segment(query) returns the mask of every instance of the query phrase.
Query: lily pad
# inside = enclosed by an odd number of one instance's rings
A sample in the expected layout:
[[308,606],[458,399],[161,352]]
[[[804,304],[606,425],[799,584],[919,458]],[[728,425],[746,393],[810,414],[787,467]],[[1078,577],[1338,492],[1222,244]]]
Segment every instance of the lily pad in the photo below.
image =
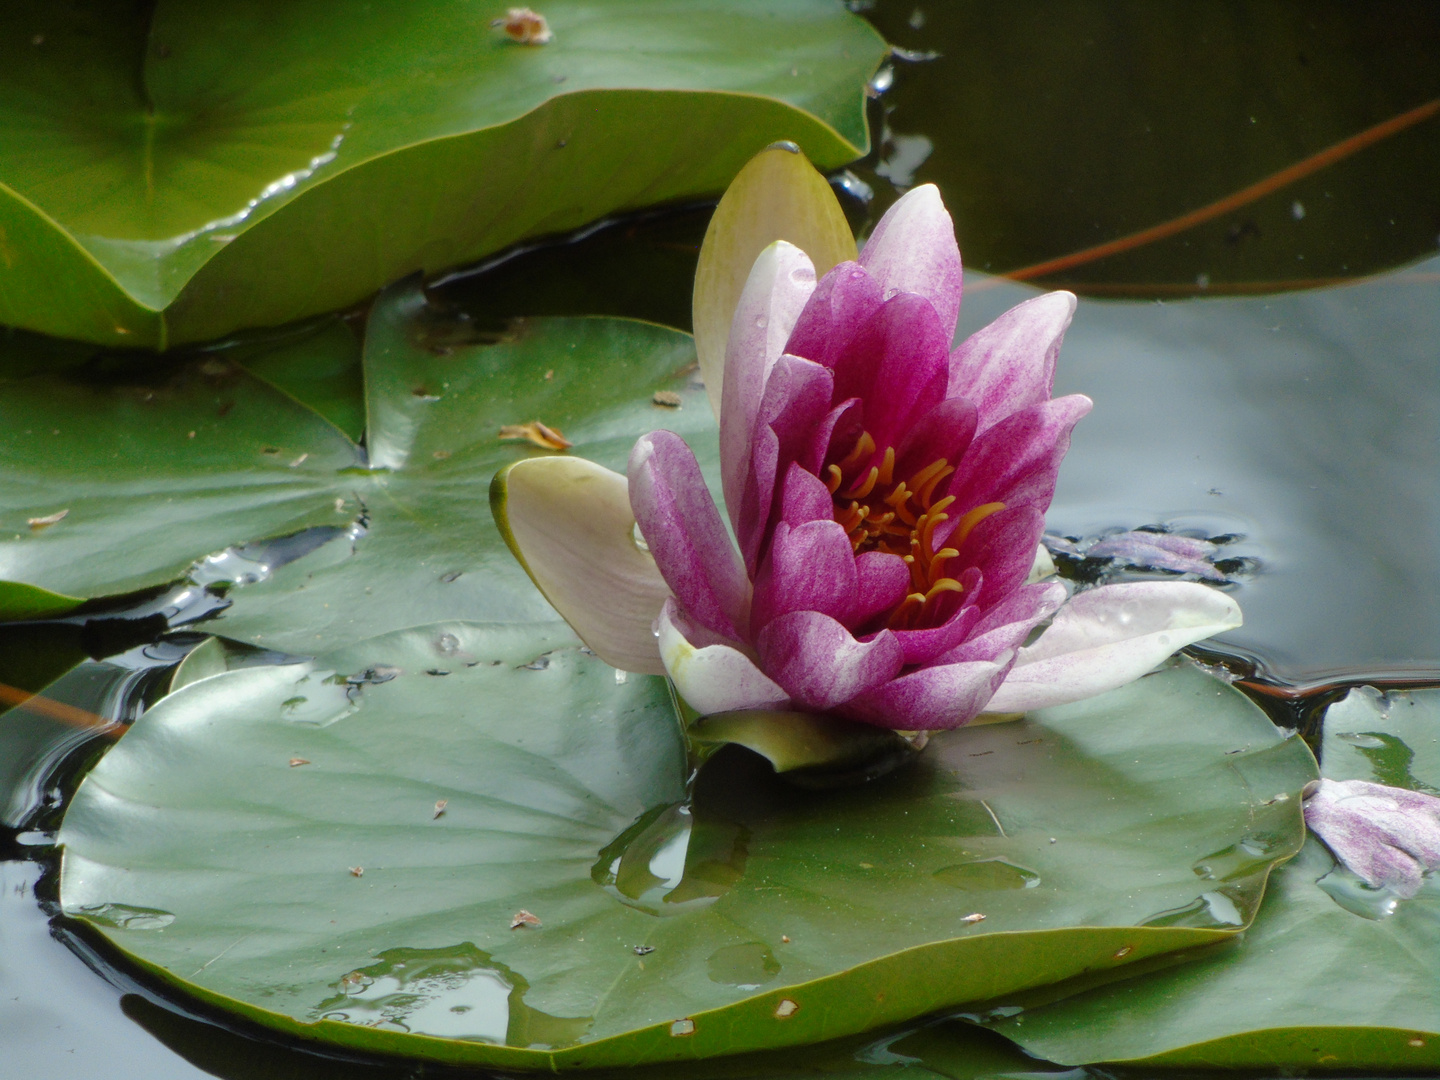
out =
[[[272,349],[211,356],[156,374],[39,373],[0,380],[0,530],[0,575],[26,585],[85,597],[114,594],[171,581],[191,570],[207,581],[251,582],[230,592],[233,605],[216,625],[221,634],[302,654],[441,618],[537,621],[556,618],[509,553],[494,526],[485,492],[496,470],[540,449],[523,440],[501,441],[500,428],[538,419],[564,433],[577,454],[621,470],[636,436],[662,425],[686,434],[715,471],[715,424],[703,390],[693,379],[694,347],[689,335],[628,319],[545,319],[518,323],[498,345],[442,345],[417,281],[388,289],[372,309],[364,347],[365,398],[352,399],[343,325],[330,324]],[[304,530],[300,546],[319,549],[280,567],[263,556],[196,563],[230,546]],[[316,409],[349,425],[360,405],[368,415],[367,455]],[[68,509],[62,521],[39,531],[26,527],[27,518]],[[32,615],[28,591],[0,592],[18,602],[12,618]],[[306,355],[323,362],[329,374],[301,377]],[[679,408],[655,404],[657,390],[675,394]]]
[[[992,1021],[989,1025],[1031,1052],[1062,1063],[1119,1062],[1174,1066],[1285,1068],[1318,1067],[1395,1072],[1432,1071],[1440,1065],[1440,1002],[1433,961],[1440,952],[1440,884],[1431,879],[1412,900],[1395,900],[1352,879],[1313,836],[1296,859],[1276,872],[1272,894],[1241,943],[1210,958]],[[1361,688],[1328,709],[1324,723],[1322,773],[1333,780],[1359,779],[1433,792],[1440,783],[1440,691],[1425,690],[1385,695]]]
[[1282,736],[1240,693],[1185,664],[1108,695],[1020,720],[941,734],[913,764],[857,789],[800,793],[739,748],[715,755],[686,799],[683,741],[663,680],[618,673],[582,650],[564,627],[449,623],[399,632],[303,664],[229,671],[188,684],[147,712],[81,784],[62,825],[61,904],[138,964],[195,997],[301,1039],[432,1060],[534,1068],[613,1066],[707,1057],[839,1038],[948,1007],[1231,937],[1252,918],[1271,864],[1293,853],[1301,837],[1298,791],[1315,773],[1303,743]]
[[517,45],[490,23],[506,5],[450,0],[427,4],[422,18],[408,6],[368,8],[361,18],[344,2],[134,5],[114,0],[81,8],[9,4],[0,58],[0,322],[96,342],[164,347],[256,325],[273,325],[356,302],[407,271],[434,271],[479,258],[527,236],[566,231],[615,211],[717,193],[756,150],[777,139],[792,139],[829,169],[865,151],[864,85],[884,55],[885,43],[865,22],[825,0],[720,0],[676,5],[656,0],[553,0],[541,8],[554,34],[548,45]]

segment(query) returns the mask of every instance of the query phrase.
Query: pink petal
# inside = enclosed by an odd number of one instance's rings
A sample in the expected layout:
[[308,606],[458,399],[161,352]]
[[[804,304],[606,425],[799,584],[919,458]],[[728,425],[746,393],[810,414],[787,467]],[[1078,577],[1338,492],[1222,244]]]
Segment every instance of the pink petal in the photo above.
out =
[[948,729],[963,726],[985,709],[995,685],[1004,677],[1009,662],[1007,657],[997,662],[978,661],[926,667],[891,681],[849,702],[839,711],[845,716],[901,731]]
[[672,598],[667,602],[655,622],[660,658],[678,693],[690,706],[703,715],[736,709],[784,708],[790,703],[783,690],[760,671],[751,658],[734,646],[721,643],[696,645],[686,637],[685,621]]
[[794,528],[782,523],[776,526],[770,547],[755,581],[752,609],[752,632],[756,633],[775,618],[790,612],[805,611],[820,612],[836,620],[844,619],[853,606],[857,590],[855,558],[850,541],[840,524],[831,519],[810,521]]
[[948,337],[933,307],[925,298],[903,292],[886,301],[853,335],[834,357],[834,401],[855,397],[864,401],[866,427],[880,451],[899,442],[923,416],[943,401],[948,377]]
[[780,520],[793,527],[809,521],[833,519],[834,506],[831,494],[817,476],[793,462],[788,467],[782,486]]
[[1010,594],[1025,581],[1034,565],[1036,549],[1044,528],[1044,515],[1031,506],[1018,506],[997,512],[981,520],[958,546],[959,555],[946,564],[952,567],[976,567],[984,577],[980,587],[980,603],[987,608]]
[[909,590],[911,578],[909,570],[900,556],[877,551],[871,551],[856,556],[857,586],[853,605],[845,621],[851,628],[862,628],[874,619],[898,606]]
[[947,344],[953,337],[960,307],[963,278],[961,260],[952,222],[935,185],[925,184],[910,190],[887,211],[872,232],[861,253],[859,260],[880,286],[886,299],[902,291],[917,294],[930,301],[939,316]]
[[763,627],[756,642],[763,670],[785,690],[800,708],[824,712],[893,678],[899,673],[903,660],[901,648],[890,631],[883,631],[867,642],[857,641],[839,621],[817,612],[799,611],[780,616]]
[[1234,600],[1222,592],[1195,582],[1147,582],[1106,586],[1075,595],[1034,644],[1021,649],[1014,667],[989,708],[998,712],[1021,712],[1080,700],[1123,686],[1143,675],[1182,647],[1241,625],[1241,612]]
[[894,474],[897,479],[911,476],[941,457],[952,465],[960,462],[975,433],[977,418],[975,406],[964,398],[952,397],[942,401],[920,417],[899,441]]
[[749,581],[690,449],[676,433],[662,430],[640,437],[632,451],[628,467],[630,501],[639,529],[664,579],[692,617],[715,632],[737,640],[748,619]]
[[1055,363],[1065,333],[1076,307],[1076,297],[1069,292],[1052,292],[1022,302],[971,336],[951,353],[947,397],[962,396],[974,402],[979,412],[979,431],[984,431],[1011,414],[1050,399]]
[[740,298],[728,337],[720,409],[720,434],[722,489],[727,507],[739,506],[748,463],[748,449],[766,383],[799,315],[815,287],[814,269],[806,253],[782,240],[765,249],[755,263]]
[[747,474],[739,504],[730,511],[746,569],[753,575],[757,571],[772,518],[776,485],[797,455],[802,452],[830,408],[832,377],[828,369],[811,361],[787,355],[777,360],[768,379],[752,435]]
[[1322,839],[1338,860],[1373,888],[1389,888],[1397,897],[1410,898],[1420,891],[1425,873],[1440,867],[1440,798],[1419,792],[1357,780],[1339,781],[1321,779],[1308,795],[1304,807],[1306,825]]
[[798,318],[784,352],[811,360],[830,368],[835,367],[835,357],[844,345],[884,302],[880,287],[866,271],[855,262],[846,262],[838,265],[822,277]]
[[947,493],[957,497],[952,518],[943,534],[937,532],[937,546],[946,540],[967,510],[992,502],[1002,502],[1009,508],[1029,505],[1042,513],[1050,505],[1061,460],[1069,446],[1070,432],[1076,422],[1089,411],[1093,403],[1082,395],[1072,395],[1031,406],[1005,419],[974,440],[951,481]]
[[[973,603],[962,601],[951,615],[938,626],[917,630],[892,630],[903,648],[905,665],[928,664],[957,647],[969,637],[981,614],[979,607]],[[970,576],[977,581],[981,575],[971,570]]]
[[942,658],[946,662],[992,660],[1009,650],[1019,649],[1037,624],[1055,613],[1065,602],[1068,596],[1065,587],[1057,582],[1022,586],[999,603],[987,609],[971,629],[968,639]]

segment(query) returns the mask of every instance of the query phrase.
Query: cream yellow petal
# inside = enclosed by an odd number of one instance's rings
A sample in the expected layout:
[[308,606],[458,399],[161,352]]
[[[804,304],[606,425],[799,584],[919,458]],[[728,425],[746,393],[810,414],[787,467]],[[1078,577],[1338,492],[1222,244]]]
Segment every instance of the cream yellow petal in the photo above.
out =
[[650,674],[665,673],[652,626],[670,592],[649,553],[639,546],[625,477],[579,457],[536,457],[523,460],[496,474],[490,493],[492,512],[504,538],[538,588],[585,642],[605,662],[627,671]]

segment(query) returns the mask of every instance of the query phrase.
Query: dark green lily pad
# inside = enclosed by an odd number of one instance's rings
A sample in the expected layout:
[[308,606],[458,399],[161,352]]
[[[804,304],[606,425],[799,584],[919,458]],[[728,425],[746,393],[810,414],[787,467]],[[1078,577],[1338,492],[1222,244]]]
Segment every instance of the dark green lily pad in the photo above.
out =
[[[1326,848],[1312,836],[1297,859],[1276,871],[1273,892],[1241,943],[1210,958],[993,1021],[989,1025],[1036,1054],[1064,1063],[1119,1062],[1202,1067],[1322,1068],[1400,1072],[1431,1071],[1440,1066],[1440,1000],[1433,961],[1440,952],[1440,889],[1432,879],[1414,899],[1398,901],[1368,889],[1337,866]],[[1361,779],[1433,792],[1440,781],[1440,691],[1426,690],[1382,696],[1362,688],[1327,710],[1321,772],[1333,779]]]
[[382,5],[358,14],[345,2],[135,5],[112,0],[94,6],[5,4],[0,78],[0,322],[97,342],[158,347],[215,337],[245,326],[273,325],[356,302],[399,275],[460,265],[532,235],[566,231],[618,210],[718,193],[752,154],[777,138],[795,139],[822,167],[835,168],[866,149],[863,87],[885,52],[881,38],[861,20],[825,0],[714,0],[677,6],[657,0],[556,0],[541,6],[555,37],[547,45],[516,45],[490,24],[505,4],[444,0],[424,8]]
[[[580,649],[564,628],[451,623],[398,632],[304,664],[231,671],[190,683],[147,712],[80,786],[63,825],[62,905],[142,966],[196,997],[302,1039],[436,1060],[520,1067],[602,1067],[715,1056],[841,1037],[962,1003],[1229,938],[1253,916],[1270,866],[1300,843],[1299,789],[1313,776],[1312,758],[1299,740],[1283,738],[1244,696],[1186,664],[1078,706],[938,736],[914,764],[857,789],[800,793],[740,749],[715,755],[686,807],[682,737],[662,679],[620,675]],[[1242,842],[1265,850],[1219,865]]]

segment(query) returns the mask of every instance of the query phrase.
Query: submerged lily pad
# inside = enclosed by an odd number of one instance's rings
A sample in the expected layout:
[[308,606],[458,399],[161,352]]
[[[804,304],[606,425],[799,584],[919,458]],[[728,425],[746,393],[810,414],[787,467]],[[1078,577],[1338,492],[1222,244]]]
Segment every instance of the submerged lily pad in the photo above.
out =
[[[521,1067],[590,1067],[706,1057],[831,1039],[967,1002],[1228,938],[1252,918],[1271,864],[1295,851],[1301,836],[1298,792],[1314,771],[1303,743],[1282,737],[1244,696],[1187,665],[1167,670],[1113,694],[1018,721],[944,733],[911,765],[858,789],[800,793],[748,752],[727,749],[707,763],[686,802],[684,746],[663,680],[618,673],[583,651],[564,628],[452,624],[405,630],[304,664],[230,671],[187,684],[144,715],[81,785],[63,823],[62,905],[142,966],[198,998],[300,1038],[433,1060]],[[120,908],[147,913],[143,926],[116,924]]]
[[717,193],[756,150],[777,139],[793,139],[824,167],[833,168],[865,152],[864,85],[884,54],[884,42],[865,22],[825,0],[716,0],[678,5],[657,0],[554,0],[542,6],[554,39],[545,45],[516,45],[490,24],[505,4],[441,0],[416,9],[382,5],[357,13],[344,3],[108,3],[80,7],[7,4],[0,72],[0,322],[97,342],[160,347],[350,305],[412,269],[432,272],[478,258],[527,236],[566,231],[615,211]]
[[[1430,878],[1417,896],[1404,900],[1367,886],[1337,864],[1323,844],[1311,836],[1298,857],[1275,873],[1273,891],[1242,942],[1216,956],[992,1021],[989,1025],[1035,1054],[1063,1063],[1122,1062],[1161,1066],[1287,1068],[1318,1067],[1389,1072],[1432,1071],[1440,1066],[1440,999],[1433,960],[1440,954],[1440,882]],[[1358,779],[1433,792],[1440,783],[1440,690],[1381,695],[1361,688],[1327,710],[1321,772],[1332,780]]]

